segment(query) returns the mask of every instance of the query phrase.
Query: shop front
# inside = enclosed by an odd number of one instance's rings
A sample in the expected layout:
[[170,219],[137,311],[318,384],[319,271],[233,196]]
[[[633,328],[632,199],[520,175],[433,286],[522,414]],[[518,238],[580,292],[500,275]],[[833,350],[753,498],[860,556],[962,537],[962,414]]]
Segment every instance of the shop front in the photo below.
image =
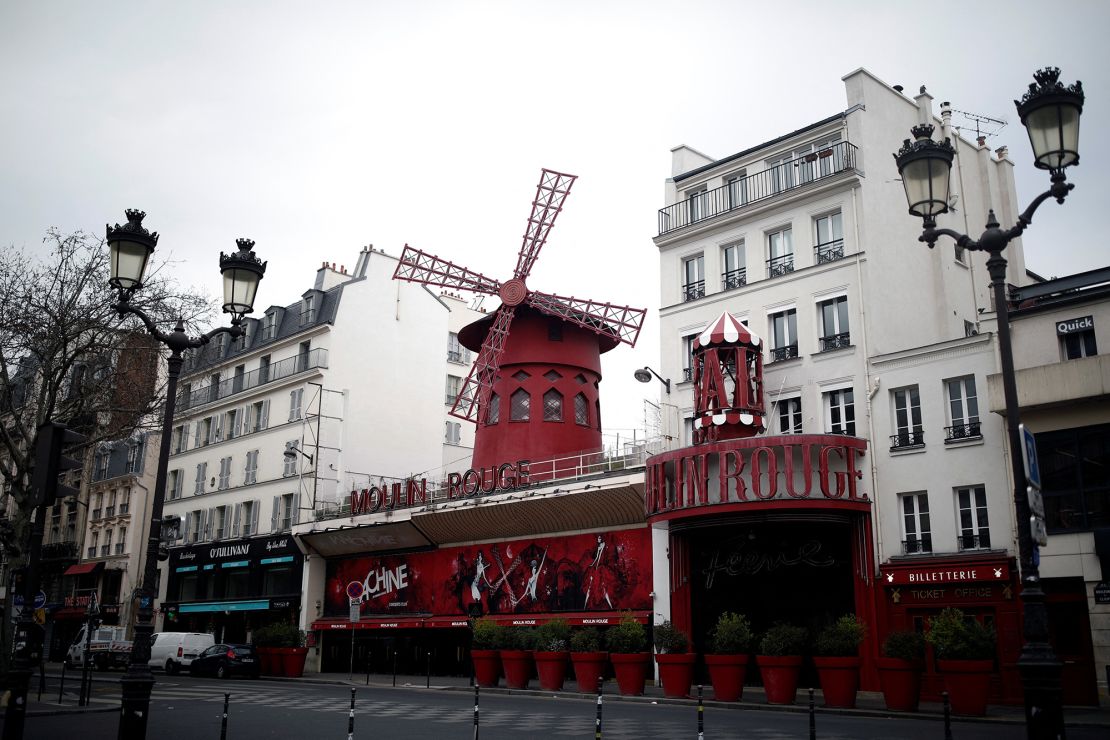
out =
[[303,558],[291,535],[272,536],[211,543],[199,546],[177,548],[170,550],[167,598],[162,607],[164,615],[164,631],[208,632],[221,642],[248,642],[252,632],[260,626],[275,622],[297,622],[302,600],[300,594]]

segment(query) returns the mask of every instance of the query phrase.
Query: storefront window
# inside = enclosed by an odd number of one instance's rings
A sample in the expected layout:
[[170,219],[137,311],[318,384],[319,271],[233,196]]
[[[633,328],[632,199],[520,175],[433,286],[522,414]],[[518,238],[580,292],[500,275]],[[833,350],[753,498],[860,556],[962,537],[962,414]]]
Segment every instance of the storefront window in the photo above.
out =
[[178,583],[178,601],[192,601],[198,599],[198,584],[199,578],[197,574],[188,574],[179,578]]
[[263,593],[266,595],[276,595],[293,593],[298,590],[293,583],[293,569],[288,567],[276,567],[272,568],[268,568],[264,571],[263,582]]
[[249,570],[245,568],[227,571],[224,575],[224,598],[234,598],[245,597],[249,595]]

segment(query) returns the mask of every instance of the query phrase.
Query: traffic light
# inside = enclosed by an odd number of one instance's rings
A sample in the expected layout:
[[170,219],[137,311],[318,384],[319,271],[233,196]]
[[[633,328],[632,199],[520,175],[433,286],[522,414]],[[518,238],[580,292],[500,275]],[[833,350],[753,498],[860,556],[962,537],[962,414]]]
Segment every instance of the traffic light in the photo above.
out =
[[77,489],[60,483],[58,477],[70,470],[80,469],[84,466],[80,460],[62,453],[65,449],[87,442],[87,437],[71,430],[63,424],[57,422],[49,421],[39,426],[32,486],[33,501],[35,506],[52,506],[58,498],[67,498],[78,494]]

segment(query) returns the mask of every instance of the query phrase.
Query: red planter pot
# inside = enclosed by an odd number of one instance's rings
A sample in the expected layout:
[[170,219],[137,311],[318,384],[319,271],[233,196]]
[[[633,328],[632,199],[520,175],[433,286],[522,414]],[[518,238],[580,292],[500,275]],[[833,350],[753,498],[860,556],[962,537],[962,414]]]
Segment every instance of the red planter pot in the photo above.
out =
[[274,666],[274,648],[268,647],[256,647],[256,652],[260,662],[260,671],[262,675],[277,675]]
[[578,691],[591,694],[596,693],[608,661],[608,652],[587,652],[585,653],[571,653],[571,658],[573,665]]
[[756,655],[756,662],[759,667],[768,703],[777,704],[793,704],[795,700],[800,669],[802,662],[802,656],[770,656]]
[[567,661],[570,654],[566,651],[535,651],[534,658],[538,675],[541,689],[548,691],[562,691],[567,670]]
[[489,650],[473,649],[471,653],[477,685],[483,688],[492,688],[497,686],[500,680],[502,666],[499,651],[494,649]]
[[526,650],[501,650],[500,655],[506,681],[506,687],[513,689],[526,689],[532,676],[533,664],[532,651]]
[[294,647],[290,648],[275,648],[277,654],[272,658],[280,667],[278,675],[295,678],[301,677],[303,674],[308,651],[307,647]]
[[695,653],[679,653],[677,654],[659,654],[655,656],[659,669],[664,695],[669,698],[688,698],[693,678],[694,665],[696,657]]
[[898,711],[918,711],[922,666],[920,662],[894,658],[881,657],[875,660],[887,709]]
[[643,694],[649,666],[649,653],[634,653],[630,654],[612,653],[610,655],[621,696],[639,696]]
[[994,663],[993,660],[937,660],[937,666],[944,679],[949,696],[952,712],[956,714],[980,716],[985,715],[989,692],[990,678]]
[[825,702],[824,706],[835,708],[854,708],[856,704],[856,698],[859,682],[859,669],[860,661],[859,657],[815,657],[813,659],[817,671]]
[[741,655],[734,655],[730,654],[716,655],[709,654],[704,656],[709,673],[714,693],[714,699],[718,701],[737,701],[741,699],[749,656],[745,654]]

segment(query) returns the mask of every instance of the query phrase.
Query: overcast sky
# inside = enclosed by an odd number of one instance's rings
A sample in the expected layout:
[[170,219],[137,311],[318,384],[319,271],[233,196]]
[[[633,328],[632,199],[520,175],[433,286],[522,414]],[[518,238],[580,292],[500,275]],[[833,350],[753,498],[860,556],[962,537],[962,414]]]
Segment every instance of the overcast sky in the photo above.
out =
[[715,158],[723,157],[845,109],[843,75],[861,66],[912,93],[923,83],[939,102],[1010,123],[989,144],[1010,146],[1022,206],[1048,185],[1047,175],[1031,166],[1028,141],[1013,106],[1039,66],[1058,65],[1066,82],[1082,79],[1086,92],[1080,166],[1068,174],[1077,187],[1065,206],[1044,205],[1025,239],[1028,268],[1049,277],[1110,265],[1103,218],[1110,199],[1110,146],[1107,142],[1110,2],[930,2],[544,2],[69,2],[5,0],[0,9],[0,241],[37,249],[48,227],[102,233],[105,221],[123,221],[125,207],[144,208],[148,226],[162,234],[157,252],[174,256],[181,281],[217,293],[219,252],[233,250],[235,237],[250,237],[269,266],[257,305],[296,301],[323,260],[351,266],[361,246],[371,243],[397,256],[406,242],[500,279],[510,277],[541,167],[580,175],[529,283],[533,288],[650,308],[640,344],[605,355],[603,395],[607,433],[643,434],[643,398],[658,400],[658,389],[632,380],[632,368],[658,364],[658,256],[652,241],[674,145],[687,144]]

